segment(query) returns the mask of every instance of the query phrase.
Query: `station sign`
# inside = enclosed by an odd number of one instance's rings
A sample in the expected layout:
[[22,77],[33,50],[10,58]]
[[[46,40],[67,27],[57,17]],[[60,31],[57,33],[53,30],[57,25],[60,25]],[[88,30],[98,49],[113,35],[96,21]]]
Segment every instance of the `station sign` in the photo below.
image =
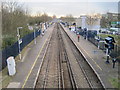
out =
[[110,23],[112,24],[120,24],[120,22],[116,21],[112,22]]

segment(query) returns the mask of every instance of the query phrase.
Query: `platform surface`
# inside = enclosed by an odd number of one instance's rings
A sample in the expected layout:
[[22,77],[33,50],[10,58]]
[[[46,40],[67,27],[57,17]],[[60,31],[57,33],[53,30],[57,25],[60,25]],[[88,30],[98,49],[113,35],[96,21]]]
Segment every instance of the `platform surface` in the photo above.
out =
[[111,83],[114,78],[116,78],[117,80],[118,76],[118,70],[119,64],[117,63],[115,64],[115,68],[112,67],[113,64],[112,61],[111,59],[109,64],[106,64],[106,55],[102,50],[98,49],[95,45],[88,41],[89,40],[84,39],[84,37],[80,36],[80,40],[78,43],[77,36],[74,32],[70,31],[67,27],[65,27],[62,25],[65,30],[70,37],[78,47],[84,55],[88,61],[88,62],[97,74],[105,88],[114,88],[113,84]]
[[[11,77],[13,78],[11,82],[9,84],[7,88],[32,88],[35,81],[36,76],[38,72],[39,68],[40,65],[42,60],[41,59],[43,58],[38,58],[41,56],[41,52],[45,44],[49,38],[52,33],[54,25],[50,27],[45,31],[45,32],[44,36],[38,36],[36,40],[38,41],[36,42],[38,43],[34,44],[34,41],[28,46],[24,56],[22,56],[23,59],[16,62],[16,69],[17,73],[13,76]],[[18,83],[15,83],[16,82]]]

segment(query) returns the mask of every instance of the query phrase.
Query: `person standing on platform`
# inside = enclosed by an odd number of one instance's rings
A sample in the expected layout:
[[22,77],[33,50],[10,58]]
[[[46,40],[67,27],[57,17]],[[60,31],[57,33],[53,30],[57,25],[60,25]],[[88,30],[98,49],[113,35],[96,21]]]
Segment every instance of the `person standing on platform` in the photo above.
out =
[[114,49],[113,51],[111,51],[110,55],[112,58],[113,68],[115,68],[115,63],[116,63],[118,58],[116,53]]
[[113,64],[113,68],[115,68],[116,59],[114,57],[112,60]]
[[78,33],[78,43],[80,39],[80,35]]

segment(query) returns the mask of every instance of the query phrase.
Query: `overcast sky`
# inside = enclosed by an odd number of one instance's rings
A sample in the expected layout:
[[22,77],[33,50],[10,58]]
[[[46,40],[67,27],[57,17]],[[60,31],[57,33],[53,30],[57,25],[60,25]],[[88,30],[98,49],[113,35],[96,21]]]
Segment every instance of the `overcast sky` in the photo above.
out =
[[[98,0],[100,1],[96,0],[18,0],[21,2],[97,2],[95,1],[100,2],[119,2],[119,0]],[[10,1],[11,0],[9,0],[9,1]]]
[[64,16],[68,14],[72,14],[73,16],[77,16],[77,17],[81,15],[82,14],[86,14],[101,13],[101,14],[104,13],[109,12],[107,11],[115,13],[118,12],[118,1],[120,0],[101,0],[98,2],[95,1],[97,0],[18,0],[19,2],[23,2],[28,8],[30,11],[32,15],[34,15],[39,12],[42,13],[44,12],[47,13],[52,16],[52,15],[56,14],[55,15],[59,17],[62,16]]

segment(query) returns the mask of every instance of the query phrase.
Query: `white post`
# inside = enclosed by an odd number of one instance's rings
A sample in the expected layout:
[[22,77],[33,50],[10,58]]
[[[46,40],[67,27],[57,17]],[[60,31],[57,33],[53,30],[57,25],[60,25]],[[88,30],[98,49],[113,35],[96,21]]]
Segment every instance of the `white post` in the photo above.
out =
[[86,41],[87,39],[87,34],[86,36]]
[[98,39],[98,49],[100,49],[100,36]]
[[34,44],[36,44],[36,31],[35,33],[36,29],[35,31],[37,24],[35,24],[34,27]]
[[98,33],[99,35],[98,39],[99,39],[98,45],[98,49],[100,49],[100,33]]
[[108,47],[106,50],[106,54],[107,58],[106,63],[109,63],[109,58]]
[[100,44],[99,46],[100,42],[98,42],[98,49],[100,49]]
[[19,55],[20,60],[21,60],[21,56],[20,45],[20,34],[19,29],[22,29],[22,27],[18,27],[17,30],[18,42]]
[[86,32],[86,40],[88,40],[88,29]]
[[108,48],[106,48],[106,57],[108,54]]
[[34,31],[34,44],[36,44],[36,37],[35,28]]

